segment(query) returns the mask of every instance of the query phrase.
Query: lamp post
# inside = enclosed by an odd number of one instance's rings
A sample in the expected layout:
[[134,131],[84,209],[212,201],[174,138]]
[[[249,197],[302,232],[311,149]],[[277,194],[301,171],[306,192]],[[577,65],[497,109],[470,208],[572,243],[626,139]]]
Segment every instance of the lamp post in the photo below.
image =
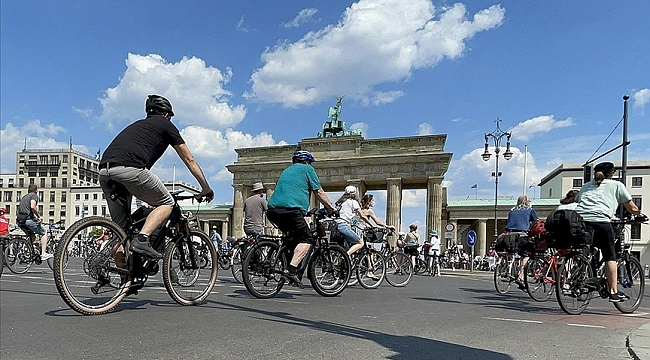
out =
[[481,156],[484,161],[490,160],[491,154],[488,149],[490,139],[493,139],[495,157],[496,161],[495,170],[492,175],[495,177],[495,189],[494,212],[494,237],[498,236],[497,224],[498,224],[497,210],[498,188],[498,179],[501,174],[499,171],[499,163],[500,145],[501,139],[505,136],[507,140],[506,150],[503,154],[504,159],[507,161],[511,159],[513,154],[510,150],[510,141],[511,133],[502,131],[499,124],[502,121],[498,118],[495,120],[496,128],[493,132],[485,134],[485,147],[484,152]]

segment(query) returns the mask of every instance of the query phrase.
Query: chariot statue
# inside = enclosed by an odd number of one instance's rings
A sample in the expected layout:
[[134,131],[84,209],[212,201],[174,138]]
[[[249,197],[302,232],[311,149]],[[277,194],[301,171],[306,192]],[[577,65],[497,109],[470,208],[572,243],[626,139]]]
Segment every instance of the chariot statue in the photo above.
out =
[[346,128],[345,122],[340,120],[340,116],[342,104],[342,100],[345,96],[341,96],[337,98],[337,102],[335,106],[329,108],[328,115],[329,120],[323,124],[322,131],[318,133],[318,137],[344,136],[353,135],[362,135],[362,129],[348,130]]

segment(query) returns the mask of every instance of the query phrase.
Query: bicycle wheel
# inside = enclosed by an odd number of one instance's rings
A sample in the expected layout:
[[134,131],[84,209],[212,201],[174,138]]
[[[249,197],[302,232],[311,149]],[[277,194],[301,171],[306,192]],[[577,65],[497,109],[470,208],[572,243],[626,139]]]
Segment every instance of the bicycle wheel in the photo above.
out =
[[614,303],[614,305],[621,313],[633,313],[640,305],[644,296],[645,284],[645,278],[643,273],[643,269],[639,261],[635,258],[628,254],[628,259],[626,260],[621,259],[617,262],[618,268],[618,291],[623,293],[629,298],[622,302]]
[[16,237],[9,241],[4,253],[6,265],[11,272],[15,274],[22,274],[28,271],[32,267],[33,251],[33,247],[29,239],[21,237]]
[[553,286],[554,280],[550,283],[548,278],[553,279],[554,275],[549,267],[550,263],[546,258],[536,258],[528,261],[525,267],[524,274],[524,282],[526,286],[526,290],[531,298],[539,302],[547,301],[550,297],[553,291]]
[[224,270],[229,270],[231,266],[231,261],[230,257],[223,253],[218,253],[218,259],[219,267]]
[[502,294],[506,294],[509,290],[511,284],[509,264],[508,258],[504,258],[499,260],[499,262],[495,268],[494,273],[494,283],[497,293]]
[[402,253],[397,253],[393,252],[387,257],[385,262],[386,266],[386,281],[391,285],[395,287],[404,287],[409,283],[413,275],[413,268],[412,263],[409,257]]
[[243,283],[243,279],[242,270],[243,265],[242,252],[240,248],[239,247],[234,250],[232,258],[232,264],[231,271],[234,278],[239,284]]
[[280,275],[284,270],[288,263],[285,252],[279,254],[280,248],[278,243],[271,241],[260,241],[252,246],[247,252],[242,267],[242,275],[244,284],[248,292],[255,297],[263,299],[271,298],[277,295],[285,283],[285,280]]
[[414,269],[414,273],[417,275],[418,275],[425,272],[427,268],[426,263],[424,260],[418,257],[417,256]]
[[[184,306],[197,305],[203,302],[209,296],[213,289],[217,278],[218,270],[217,262],[218,256],[217,250],[207,234],[197,229],[191,229],[189,238],[183,237],[168,243],[164,255],[162,278],[166,289],[171,298],[179,304]],[[206,259],[201,254],[209,254]]]
[[379,251],[371,249],[367,253],[360,261],[358,267],[357,265],[356,273],[359,283],[363,288],[370,289],[374,289],[380,286],[386,274],[386,268],[384,258]]
[[[128,261],[124,252],[125,233],[117,224],[103,217],[93,216],[81,220],[75,223],[67,229],[61,238],[54,255],[54,278],[57,289],[64,302],[73,310],[86,315],[97,315],[106,313],[114,309],[126,295],[131,284],[131,278],[126,265]],[[106,244],[101,250],[83,257],[70,257],[69,253],[73,252],[78,243],[106,231],[110,231],[111,235]],[[87,273],[83,268],[86,261]],[[114,287],[110,284],[120,284]]]
[[351,271],[351,265],[349,257],[345,249],[337,245],[330,245],[326,248],[321,248],[317,254],[310,261],[308,271],[308,277],[314,290],[322,296],[327,297],[337,296],[344,290],[350,279]]
[[556,296],[559,305],[564,312],[571,315],[580,315],[588,306],[593,294],[585,285],[586,280],[593,277],[593,270],[588,261],[579,255],[566,260],[563,264],[561,264],[556,275]]

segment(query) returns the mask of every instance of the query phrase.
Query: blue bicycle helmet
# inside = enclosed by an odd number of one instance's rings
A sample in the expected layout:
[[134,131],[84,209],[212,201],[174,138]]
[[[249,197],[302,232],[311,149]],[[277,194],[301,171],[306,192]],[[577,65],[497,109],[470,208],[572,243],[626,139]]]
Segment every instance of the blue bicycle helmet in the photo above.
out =
[[310,163],[314,162],[316,160],[315,159],[311,153],[307,151],[303,150],[298,150],[296,151],[295,151],[292,157],[292,161],[295,163],[296,162],[302,162],[306,161]]

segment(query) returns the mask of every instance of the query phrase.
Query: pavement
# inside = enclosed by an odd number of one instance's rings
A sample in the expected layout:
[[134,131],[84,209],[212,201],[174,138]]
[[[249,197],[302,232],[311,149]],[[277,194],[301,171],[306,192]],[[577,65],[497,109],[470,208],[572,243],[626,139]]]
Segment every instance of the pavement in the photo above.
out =
[[[650,321],[630,333],[626,340],[626,346],[631,357],[636,360],[650,360]],[[489,271],[476,271],[462,270],[458,269],[454,271],[450,269],[441,269],[442,276],[482,277],[492,277],[493,273]]]

